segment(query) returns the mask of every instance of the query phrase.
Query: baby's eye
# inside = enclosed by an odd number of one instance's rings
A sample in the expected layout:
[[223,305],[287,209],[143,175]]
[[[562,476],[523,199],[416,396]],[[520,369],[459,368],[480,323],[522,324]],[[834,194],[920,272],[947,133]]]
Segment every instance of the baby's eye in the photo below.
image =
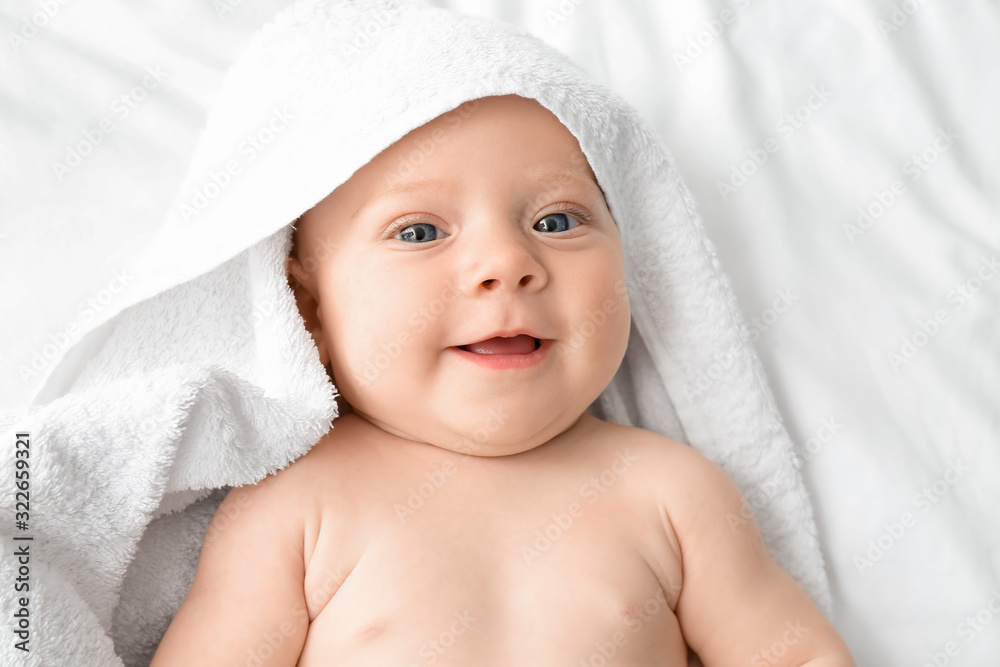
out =
[[[408,243],[419,243],[437,240],[446,236],[441,230],[431,223],[420,222],[406,224],[405,222],[396,229],[398,230],[392,237]],[[536,223],[534,227],[537,231],[554,232],[564,232],[582,224],[575,214],[559,212],[553,212],[545,216]]]
[[575,216],[564,213],[550,213],[545,216],[534,225],[536,230],[550,232],[560,232],[565,231],[579,225],[579,220],[574,225],[570,225],[570,220],[576,220]]
[[413,223],[399,229],[399,232],[393,237],[408,242],[413,242],[432,241],[442,237],[442,236],[436,232],[441,232],[435,225],[428,223]]

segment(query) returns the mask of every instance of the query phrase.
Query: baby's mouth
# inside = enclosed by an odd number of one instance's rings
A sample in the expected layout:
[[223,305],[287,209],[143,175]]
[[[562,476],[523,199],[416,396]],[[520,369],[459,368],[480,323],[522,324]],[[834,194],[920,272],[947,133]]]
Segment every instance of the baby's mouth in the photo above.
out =
[[541,340],[525,334],[521,334],[513,337],[506,337],[498,336],[474,343],[458,346],[462,350],[478,354],[488,355],[505,354],[530,354],[541,346]]

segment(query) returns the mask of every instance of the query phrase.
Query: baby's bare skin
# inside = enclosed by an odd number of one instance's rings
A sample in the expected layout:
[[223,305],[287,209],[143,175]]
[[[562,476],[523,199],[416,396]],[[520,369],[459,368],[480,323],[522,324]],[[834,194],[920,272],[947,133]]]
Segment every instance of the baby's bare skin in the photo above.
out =
[[507,457],[481,457],[453,452],[391,435],[355,414],[346,414],[308,454],[260,484],[232,490],[210,526],[194,584],[151,665],[423,666],[616,665],[623,667],[685,667],[689,644],[707,665],[852,665],[846,647],[803,590],[771,560],[734,484],[695,450],[647,431],[606,422],[584,413],[570,429],[539,448]]
[[[631,324],[619,230],[578,142],[553,114],[531,99],[505,96],[484,98],[417,128],[371,160],[301,218],[288,272],[300,312],[347,408],[309,453],[260,483],[231,490],[207,533],[194,583],[159,648],[151,667],[207,665],[283,666],[568,666],[685,667],[689,646],[707,666],[846,667],[853,664],[845,645],[802,588],[771,559],[737,487],[698,451],[654,433],[598,420],[585,412],[614,377],[626,352]],[[466,347],[524,330],[551,347],[533,366],[492,368]]]
[[305,591],[310,624],[299,667],[337,665],[576,665],[604,652],[621,665],[686,665],[686,649],[674,611],[681,585],[681,566],[676,538],[658,513],[652,463],[669,452],[651,452],[644,432],[607,423],[585,414],[572,429],[541,447],[510,457],[485,458],[451,452],[389,435],[353,414],[341,419],[332,433],[302,460],[307,464],[295,471],[302,489],[325,487],[320,495],[303,497],[304,506],[284,510],[305,523]]

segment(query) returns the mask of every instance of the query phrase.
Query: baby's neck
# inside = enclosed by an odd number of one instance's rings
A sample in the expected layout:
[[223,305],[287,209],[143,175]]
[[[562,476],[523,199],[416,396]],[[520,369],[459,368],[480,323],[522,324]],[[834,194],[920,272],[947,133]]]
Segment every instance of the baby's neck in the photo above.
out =
[[547,451],[560,446],[563,442],[576,439],[583,433],[589,431],[602,421],[585,411],[566,429],[546,442],[523,450],[507,454],[495,453],[488,455],[474,453],[460,448],[456,449],[423,441],[397,429],[361,411],[349,407],[349,411],[340,412],[340,417],[351,415],[349,421],[357,420],[382,435],[382,442],[391,442],[396,446],[402,446],[409,451],[416,452],[421,457],[435,460],[442,455],[449,457],[456,455],[463,457],[490,459],[526,455],[530,452],[540,453],[543,448]]
[[352,410],[352,412],[376,427],[388,433],[403,439],[423,444],[427,444],[412,437],[362,412]]

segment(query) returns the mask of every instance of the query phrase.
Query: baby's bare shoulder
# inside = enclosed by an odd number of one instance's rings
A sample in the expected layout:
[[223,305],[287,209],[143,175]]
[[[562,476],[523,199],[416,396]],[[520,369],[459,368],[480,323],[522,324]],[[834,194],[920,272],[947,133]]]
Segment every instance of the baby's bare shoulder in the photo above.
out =
[[274,650],[273,664],[293,664],[301,652],[308,630],[310,617],[304,590],[308,561],[318,533],[321,457],[316,457],[318,443],[309,453],[258,482],[232,488],[219,506],[203,541],[195,577],[185,600],[160,644],[152,664],[156,667],[198,664],[232,664],[246,654],[246,646],[254,646],[280,626],[284,641]]
[[778,566],[768,551],[752,513],[736,483],[719,466],[692,447],[646,430],[614,425],[622,440],[634,449],[636,459],[642,462],[643,480],[647,480],[666,521],[664,526],[676,535],[684,578],[675,610],[686,642],[699,656],[704,664],[762,663],[761,638],[778,637],[788,630],[790,618],[810,629],[808,635],[790,643],[782,664],[803,664],[824,656],[831,664],[852,665],[849,650],[800,585]]
[[649,430],[610,422],[602,422],[600,428],[606,430],[601,438],[613,443],[636,463],[642,480],[657,501],[668,513],[678,534],[689,522],[684,519],[703,510],[706,504],[726,505],[740,502],[740,492],[722,469],[693,447]]
[[305,454],[256,483],[232,488],[217,512],[217,521],[226,526],[236,522],[236,517],[255,516],[254,525],[267,526],[266,517],[280,517],[280,524],[304,534],[307,544],[314,539],[322,514],[349,481],[352,467],[349,463],[352,447],[358,438],[353,437],[351,421],[344,417]]
[[619,448],[630,448],[634,457],[640,457],[643,469],[652,471],[661,476],[683,476],[695,468],[714,465],[698,451],[692,447],[660,434],[646,429],[620,424],[616,422],[599,420],[599,426],[595,432],[603,441],[612,443]]

